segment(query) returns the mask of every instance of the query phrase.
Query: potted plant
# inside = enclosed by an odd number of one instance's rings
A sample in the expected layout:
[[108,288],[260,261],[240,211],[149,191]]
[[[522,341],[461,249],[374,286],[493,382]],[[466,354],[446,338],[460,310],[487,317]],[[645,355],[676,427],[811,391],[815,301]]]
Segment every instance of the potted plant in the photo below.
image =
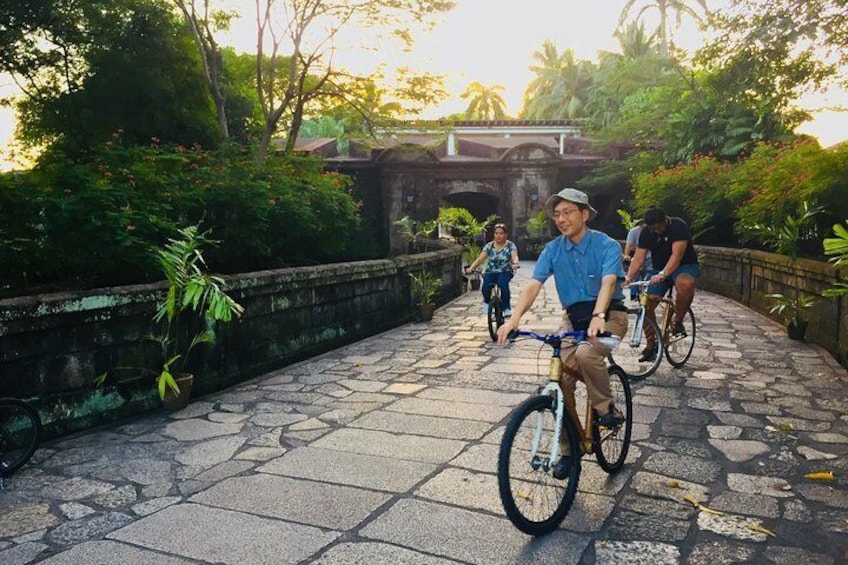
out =
[[[413,253],[422,248],[422,241],[432,236],[437,227],[437,222],[433,220],[426,222],[421,222],[414,220],[407,215],[392,223],[398,231],[407,242],[408,246],[408,252]],[[425,245],[423,250],[426,251]]]
[[549,223],[545,211],[541,210],[535,215],[527,220],[525,224],[527,247],[526,251],[529,257],[538,257],[546,243],[546,239],[549,239],[550,231]]
[[797,340],[803,340],[807,329],[808,321],[803,318],[802,314],[804,310],[814,305],[816,301],[816,296],[808,294],[801,294],[796,297],[788,297],[782,294],[777,293],[766,296],[774,301],[773,305],[769,308],[769,312],[782,317],[787,328],[787,334],[790,339]]
[[778,293],[765,295],[773,301],[768,313],[782,316],[790,339],[799,340],[804,339],[808,323],[802,316],[802,312],[815,304],[817,296],[799,290],[801,282],[797,273],[796,264],[798,253],[798,243],[801,238],[802,231],[811,226],[816,215],[822,212],[824,208],[805,202],[801,203],[799,217],[787,216],[782,225],[766,225],[757,223],[743,226],[743,230],[755,237],[778,253],[786,255],[790,258],[793,278],[793,297]]
[[[163,362],[161,368],[157,371],[156,382],[160,398],[168,405],[174,404],[183,405],[188,402],[193,375],[186,373],[185,367],[189,354],[196,345],[214,341],[214,329],[217,322],[226,323],[243,314],[243,307],[224,292],[224,280],[219,276],[208,273],[201,246],[218,243],[207,238],[208,231],[200,233],[199,226],[189,226],[179,230],[179,237],[168,241],[164,247],[154,251],[168,283],[166,297],[157,310],[153,321],[164,325],[161,333],[150,337],[160,344]],[[193,334],[189,329],[192,325],[197,326],[201,321],[205,328]]]
[[415,303],[419,308],[420,321],[428,321],[432,319],[435,307],[435,296],[441,289],[441,280],[428,271],[423,270],[418,274],[410,273],[412,296]]

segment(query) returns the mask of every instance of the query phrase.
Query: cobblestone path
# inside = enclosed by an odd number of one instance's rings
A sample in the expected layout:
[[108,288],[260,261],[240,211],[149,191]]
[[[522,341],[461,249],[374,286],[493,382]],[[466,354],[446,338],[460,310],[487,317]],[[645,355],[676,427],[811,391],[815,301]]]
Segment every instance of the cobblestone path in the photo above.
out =
[[[410,324],[286,368],[197,401],[178,413],[157,413],[128,424],[93,431],[45,444],[0,494],[0,563],[90,564],[283,563],[499,564],[524,563],[750,563],[835,564],[848,562],[848,379],[845,371],[821,348],[788,340],[781,326],[727,299],[701,292],[693,305],[699,322],[696,351],[686,367],[677,371],[664,362],[657,374],[634,386],[634,440],[625,470],[609,478],[588,456],[584,461],[577,500],[559,531],[535,540],[521,533],[502,515],[494,472],[500,435],[508,412],[543,381],[548,353],[526,342],[503,348],[489,343],[476,291],[438,310],[431,324]],[[547,285],[525,325],[540,330],[556,328],[558,306],[552,282]],[[833,470],[835,481],[805,480],[806,472]],[[722,516],[699,510],[682,498],[691,493]],[[533,268],[528,262],[513,282],[516,292]],[[774,533],[774,537],[748,528],[756,524]]]

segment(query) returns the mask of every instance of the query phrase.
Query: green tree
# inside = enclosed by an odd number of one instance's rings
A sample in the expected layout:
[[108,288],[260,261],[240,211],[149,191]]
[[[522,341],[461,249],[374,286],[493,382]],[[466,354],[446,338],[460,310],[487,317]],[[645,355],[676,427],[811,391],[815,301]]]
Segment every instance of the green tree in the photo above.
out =
[[0,42],[10,41],[14,49],[35,49],[28,53],[8,50],[9,44],[3,45],[0,68],[11,73],[22,87],[25,96],[19,103],[19,137],[29,144],[42,146],[60,142],[64,150],[76,154],[109,139],[118,130],[122,131],[121,139],[128,143],[150,143],[154,137],[162,142],[211,145],[217,141],[212,106],[203,86],[199,63],[190,37],[177,17],[162,3],[152,0],[110,0],[94,5],[84,2],[37,2],[25,1],[32,9],[22,20],[12,20],[17,27],[0,27]]
[[780,56],[789,62],[773,69],[773,74],[778,76],[795,70],[807,68],[807,78],[811,86],[819,87],[823,80],[838,76],[843,83],[848,77],[845,72],[848,67],[848,11],[844,0],[733,0],[731,8],[713,15],[710,24],[721,33],[716,39],[711,56],[721,53],[727,58],[751,61],[747,64],[756,64],[757,57],[765,57],[764,61],[772,61],[769,49],[777,49],[779,53],[788,52],[792,57]]
[[655,10],[659,13],[660,22],[655,33],[659,44],[660,53],[665,56],[669,55],[674,45],[673,38],[675,29],[680,26],[684,15],[702,22],[702,16],[689,4],[697,4],[705,14],[709,13],[706,0],[628,0],[620,13],[619,25],[623,26],[627,22],[632,10],[638,5],[642,5],[635,17],[638,22],[648,11]]
[[524,96],[523,116],[529,119],[546,119],[579,118],[586,116],[586,105],[593,79],[594,65],[588,61],[575,59],[574,50],[566,49],[560,54],[553,43],[547,40],[543,43],[541,51],[533,52],[533,59],[539,63],[529,68],[536,75],[526,90]]
[[506,114],[506,104],[500,93],[506,89],[501,85],[497,84],[490,86],[486,86],[474,80],[460,96],[464,100],[469,100],[469,104],[466,110],[466,115],[468,119],[477,120],[499,120],[505,118]]
[[229,28],[230,21],[237,14],[214,8],[211,0],[175,0],[195,40],[203,67],[203,76],[216,108],[218,125],[222,139],[230,138],[229,125],[226,109],[226,89],[223,83],[223,61],[220,48],[216,39],[216,33]]
[[[285,152],[293,150],[298,133],[312,106],[324,99],[343,99],[348,92],[347,86],[358,81],[332,63],[333,46],[342,31],[353,25],[372,30],[369,40],[380,41],[380,31],[386,31],[408,44],[412,43],[412,28],[430,20],[432,16],[453,9],[454,2],[447,0],[399,0],[389,3],[379,0],[288,0],[284,2],[262,0],[257,2],[257,52],[258,60],[256,81],[260,106],[264,117],[264,126],[257,153],[257,161],[262,163],[266,158],[271,139],[281,127],[287,132]],[[418,101],[429,102],[432,91],[424,96],[433,78],[430,74],[414,76],[405,71],[400,78],[394,94],[409,101],[410,96],[421,96]]]

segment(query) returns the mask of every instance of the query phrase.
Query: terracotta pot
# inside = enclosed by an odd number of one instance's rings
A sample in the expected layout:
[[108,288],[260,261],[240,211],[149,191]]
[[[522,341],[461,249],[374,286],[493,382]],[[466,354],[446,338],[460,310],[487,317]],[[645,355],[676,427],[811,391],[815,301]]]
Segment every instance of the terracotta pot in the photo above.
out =
[[435,305],[431,304],[421,304],[419,311],[419,317],[420,321],[428,321],[432,320],[434,313]]
[[176,410],[184,408],[189,402],[194,378],[193,374],[183,374],[178,376],[174,379],[180,391],[179,394],[175,394],[170,388],[167,389],[163,401],[164,408],[171,410]]

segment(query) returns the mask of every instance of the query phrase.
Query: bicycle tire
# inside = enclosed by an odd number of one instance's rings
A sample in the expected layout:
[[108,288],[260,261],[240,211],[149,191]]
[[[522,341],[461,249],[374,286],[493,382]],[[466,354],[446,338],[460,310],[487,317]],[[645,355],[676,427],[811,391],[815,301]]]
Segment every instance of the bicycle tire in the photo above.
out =
[[[643,325],[639,336],[634,335],[639,329],[637,323],[639,311],[630,311],[628,315],[628,333],[622,340],[619,346],[609,354],[610,363],[620,367],[629,379],[634,380],[644,379],[655,373],[659,366],[664,355],[664,346],[659,328],[655,321],[643,314]],[[653,361],[639,361],[643,347],[647,342],[645,336],[646,332],[653,332],[656,337],[657,353]]]
[[504,318],[502,305],[500,297],[493,293],[490,299],[487,317],[488,329],[490,336],[493,341],[497,341],[497,330],[504,324]]
[[632,395],[627,375],[618,366],[612,366],[608,369],[614,406],[625,415],[625,422],[614,428],[602,428],[594,421],[592,427],[592,433],[593,449],[599,466],[609,474],[617,473],[623,466],[629,450],[632,432]]
[[24,401],[10,398],[2,398],[0,402],[0,477],[6,477],[10,476],[23,466],[33,455],[40,441],[42,433],[42,424],[37,411]]
[[[581,468],[579,455],[575,456],[567,477],[563,479],[555,479],[550,472],[553,462],[549,460],[555,422],[554,400],[547,396],[535,396],[526,400],[514,409],[509,418],[500,447],[498,459],[498,480],[500,497],[507,517],[522,532],[535,536],[551,532],[558,527],[569,511],[575,499]],[[563,430],[572,454],[581,454],[576,428],[566,412]],[[543,427],[536,460],[528,460],[535,429],[540,423]],[[549,457],[545,463],[545,453]]]
[[666,309],[662,312],[663,326],[662,332],[666,358],[673,367],[680,368],[688,361],[694,349],[696,333],[696,327],[694,315],[690,307],[684,317],[683,324],[686,331],[686,337],[672,336],[673,312],[673,308],[671,303],[665,300],[660,303],[660,308]]

